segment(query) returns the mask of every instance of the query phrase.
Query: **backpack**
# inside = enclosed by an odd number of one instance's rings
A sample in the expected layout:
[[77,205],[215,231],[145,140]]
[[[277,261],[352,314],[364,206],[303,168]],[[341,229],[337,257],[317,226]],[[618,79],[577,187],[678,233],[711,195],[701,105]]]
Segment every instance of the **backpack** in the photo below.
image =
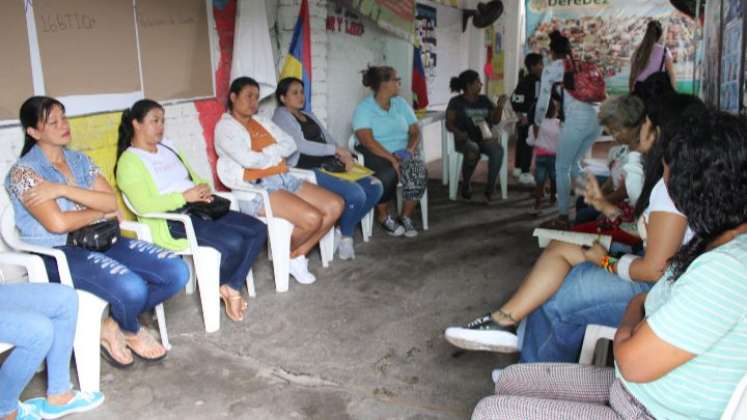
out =
[[590,62],[576,62],[571,55],[565,62],[565,71],[563,84],[565,89],[576,99],[582,102],[590,103],[601,102],[606,99],[606,83],[603,75],[596,65]]

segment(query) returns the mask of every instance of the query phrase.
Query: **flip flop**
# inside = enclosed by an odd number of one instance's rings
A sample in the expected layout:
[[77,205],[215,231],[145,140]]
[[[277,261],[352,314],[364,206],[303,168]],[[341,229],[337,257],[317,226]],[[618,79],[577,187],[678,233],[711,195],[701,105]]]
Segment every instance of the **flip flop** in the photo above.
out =
[[[147,362],[157,362],[163,360],[167,356],[168,352],[166,351],[160,356],[154,358],[148,357],[140,353],[134,348],[130,344],[125,336],[125,341],[128,349],[132,352],[132,354],[136,356],[140,359]],[[139,336],[142,333],[146,335],[151,343],[158,344],[153,336],[152,336],[142,328],[138,333]]]
[[134,359],[129,363],[123,363],[117,360],[114,357],[111,352],[110,349],[105,346],[103,340],[100,346],[101,354],[102,358],[108,362],[112,366],[119,369],[126,369],[130,367],[134,364]]
[[[244,316],[249,303],[243,300],[242,296],[239,294],[232,296],[225,295],[221,293],[221,298],[224,304],[226,316],[233,321],[238,322],[244,320]],[[231,313],[230,310],[232,307],[231,303],[238,300],[244,301],[243,302],[240,316],[236,316]]]

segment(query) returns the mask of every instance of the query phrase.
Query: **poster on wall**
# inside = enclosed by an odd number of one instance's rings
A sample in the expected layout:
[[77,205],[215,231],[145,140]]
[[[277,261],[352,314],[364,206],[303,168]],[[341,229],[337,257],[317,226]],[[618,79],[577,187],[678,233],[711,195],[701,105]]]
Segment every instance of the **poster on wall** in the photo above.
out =
[[719,74],[721,43],[721,0],[710,0],[706,5],[704,28],[704,52],[709,52],[704,55],[702,85],[702,97],[707,104],[718,107],[720,98],[719,91]]
[[695,34],[697,25],[695,21],[673,8],[668,0],[609,0],[599,4],[595,2],[584,2],[578,5],[574,2],[560,2],[553,0],[526,0],[527,50],[544,54],[549,60],[549,33],[556,29],[560,30],[571,39],[577,58],[592,61],[606,74],[608,93],[613,94],[627,93],[631,57],[644,35],[649,19],[658,19],[666,31],[662,40],[672,54],[679,92],[692,92],[693,66],[696,49]]
[[486,90],[489,97],[494,98],[506,93],[504,83],[505,77],[504,70],[505,52],[503,38],[505,31],[504,17],[502,16],[495,24],[488,27],[485,32],[486,40],[486,60],[485,77],[487,81],[487,86]]
[[421,61],[423,65],[428,83],[432,84],[435,78],[438,56],[436,51],[437,45],[436,29],[438,25],[437,16],[437,8],[417,3],[415,27],[416,39],[416,45],[419,45],[421,54]]
[[336,0],[337,4],[355,11],[375,21],[377,25],[390,32],[411,41],[414,27],[415,13],[415,0]]
[[739,112],[741,95],[740,88],[740,82],[742,70],[742,51],[744,18],[743,0],[723,0],[722,9],[722,33],[723,47],[721,56],[720,83],[720,108],[725,111],[735,113]]

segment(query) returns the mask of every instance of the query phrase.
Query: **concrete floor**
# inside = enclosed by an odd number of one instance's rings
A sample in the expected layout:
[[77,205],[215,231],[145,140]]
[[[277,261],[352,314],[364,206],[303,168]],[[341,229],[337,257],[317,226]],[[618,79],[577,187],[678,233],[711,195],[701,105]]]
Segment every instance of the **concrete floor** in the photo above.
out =
[[[444,327],[463,323],[496,307],[510,295],[539,253],[530,231],[539,221],[525,212],[533,204],[528,190],[511,189],[509,199],[488,205],[481,200],[481,186],[477,185],[473,202],[450,202],[438,179],[430,182],[430,230],[411,240],[388,237],[377,227],[369,244],[356,237],[356,261],[336,261],[327,269],[322,268],[316,251],[311,257],[311,268],[320,280],[308,287],[293,282],[288,293],[275,293],[270,262],[262,255],[255,266],[256,298],[251,300],[245,322],[235,323],[222,316],[220,332],[205,334],[197,295],[180,295],[166,303],[167,320],[173,348],[166,360],[151,365],[140,361],[131,370],[117,370],[102,362],[101,388],[107,399],[101,408],[78,419],[385,419],[467,419],[478,400],[492,392],[491,370],[515,362],[517,356],[482,353],[459,353],[443,339]],[[23,398],[40,395],[44,388],[44,375],[37,375]],[[440,163],[430,165],[434,176]],[[545,219],[553,213],[547,209]]]

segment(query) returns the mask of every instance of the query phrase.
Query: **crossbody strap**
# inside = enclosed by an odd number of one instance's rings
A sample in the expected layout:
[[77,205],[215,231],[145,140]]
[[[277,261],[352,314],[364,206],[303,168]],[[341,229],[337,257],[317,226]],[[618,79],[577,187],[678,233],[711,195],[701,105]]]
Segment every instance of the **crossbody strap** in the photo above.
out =
[[188,175],[190,179],[193,183],[197,184],[190,171],[189,172],[189,168],[183,158],[172,148],[162,143],[158,143],[160,145],[172,152],[180,161],[187,171]]
[[666,59],[667,49],[665,46],[663,51],[662,58],[659,71],[662,72],[664,71],[665,61]]

